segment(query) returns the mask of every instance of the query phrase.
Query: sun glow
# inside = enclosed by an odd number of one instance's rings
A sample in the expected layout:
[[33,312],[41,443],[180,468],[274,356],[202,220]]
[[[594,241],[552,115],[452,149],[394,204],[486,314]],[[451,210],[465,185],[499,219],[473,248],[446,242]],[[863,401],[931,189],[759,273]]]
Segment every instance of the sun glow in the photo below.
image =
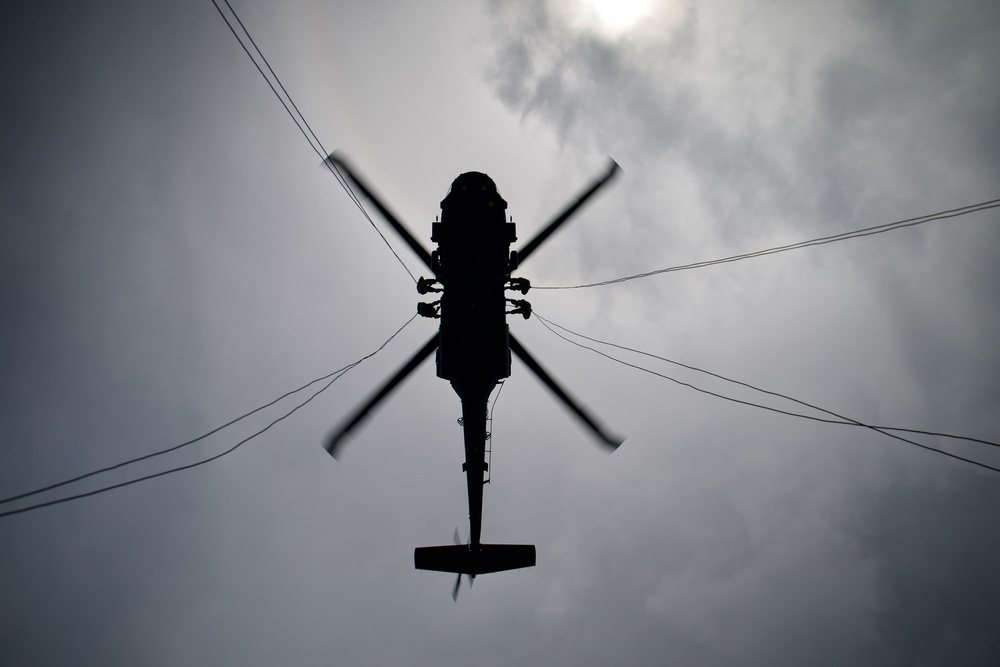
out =
[[603,30],[613,36],[617,36],[626,31],[650,11],[651,0],[584,0],[583,3]]

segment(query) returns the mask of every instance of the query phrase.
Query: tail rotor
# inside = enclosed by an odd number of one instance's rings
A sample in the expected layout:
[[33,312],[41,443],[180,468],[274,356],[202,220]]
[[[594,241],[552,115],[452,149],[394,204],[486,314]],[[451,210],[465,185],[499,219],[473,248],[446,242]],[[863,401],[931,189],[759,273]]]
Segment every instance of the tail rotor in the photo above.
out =
[[[456,577],[452,592],[453,601],[457,602],[457,598],[460,590],[462,574],[460,571]],[[453,537],[453,543],[457,546],[463,546],[461,541],[458,527],[456,527]],[[474,575],[470,574],[467,574],[468,586],[471,589],[474,579]],[[471,541],[464,546],[469,547],[471,546]]]

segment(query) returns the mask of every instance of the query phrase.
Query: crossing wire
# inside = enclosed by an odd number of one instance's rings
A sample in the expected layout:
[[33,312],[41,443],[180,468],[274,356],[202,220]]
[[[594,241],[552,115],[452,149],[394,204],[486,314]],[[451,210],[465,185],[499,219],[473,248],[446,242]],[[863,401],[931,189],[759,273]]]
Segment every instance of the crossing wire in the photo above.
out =
[[319,139],[258,46],[237,13],[228,0],[223,0],[278,86],[289,102],[284,99],[244,42],[229,19],[216,1],[211,1],[249,58],[315,153],[320,157],[324,166],[331,172],[371,226],[375,230],[414,283],[418,280],[369,215],[360,200],[336,165],[326,158],[330,155]]
[[[580,334],[544,318],[534,310],[533,315],[552,333],[565,341],[623,365],[654,375],[702,393],[736,403],[794,417],[826,423],[862,427],[915,446],[996,472],[1000,472],[998,468],[914,441],[895,434],[889,431],[916,433],[959,439],[1000,447],[1000,443],[960,436],[903,428],[869,425],[812,404],[781,394],[759,388],[750,384],[730,379],[720,375],[655,355]],[[836,419],[828,419],[784,410],[735,398],[707,390],[639,365],[631,363],[569,338],[559,332],[556,328],[584,339],[658,359],[753,389],[757,391],[786,399],[830,415]]]
[[266,408],[323,380],[331,378],[325,385],[291,410],[230,448],[220,453],[196,462],[89,491],[0,513],[0,518],[18,514],[91,496],[196,467],[220,458],[234,451],[247,442],[262,434],[278,423],[289,417],[326,390],[337,380],[361,363],[382,351],[385,347],[418,316],[414,314],[410,319],[380,345],[376,350],[337,370],[311,381],[200,436],[177,445],[96,470],[53,484],[13,496],[0,499],[0,504],[7,503],[51,490],[107,472],[175,451],[193,444]]

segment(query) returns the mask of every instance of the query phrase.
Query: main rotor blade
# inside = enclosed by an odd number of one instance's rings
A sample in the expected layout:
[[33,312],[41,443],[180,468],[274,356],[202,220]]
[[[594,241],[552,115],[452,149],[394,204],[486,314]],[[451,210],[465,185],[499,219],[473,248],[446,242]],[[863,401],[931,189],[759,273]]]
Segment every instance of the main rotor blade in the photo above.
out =
[[346,435],[368,416],[371,410],[384,399],[439,346],[439,334],[436,334],[412,357],[363,405],[355,412],[349,420],[329,437],[325,449],[336,459]]
[[336,153],[331,153],[325,161],[348,177],[353,184],[369,199],[385,219],[432,272],[434,271],[431,255],[372,191],[365,182],[349,165],[344,158]]
[[511,333],[509,339],[510,348],[558,398],[602,440],[604,444],[614,451],[621,445],[624,439],[609,435],[590,417],[576,401],[570,397],[527,351]]
[[620,169],[619,165],[611,158],[611,163],[606,173],[601,176],[584,192],[560,214],[521,249],[517,251],[517,257],[518,265],[522,264],[526,258],[536,250],[540,244],[544,241],[572,216],[582,205],[615,176]]

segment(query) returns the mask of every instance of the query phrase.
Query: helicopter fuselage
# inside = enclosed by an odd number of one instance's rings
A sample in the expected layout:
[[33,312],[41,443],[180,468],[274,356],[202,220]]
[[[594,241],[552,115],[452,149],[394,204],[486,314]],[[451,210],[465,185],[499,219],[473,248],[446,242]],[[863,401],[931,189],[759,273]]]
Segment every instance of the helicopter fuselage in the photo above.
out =
[[516,239],[515,223],[506,221],[506,202],[500,197],[492,180],[484,174],[470,172],[458,176],[442,204],[441,222],[434,222],[431,240],[439,245],[432,255],[437,279],[443,290],[440,302],[440,344],[437,351],[437,376],[449,380],[461,400],[465,449],[464,471],[467,477],[470,517],[470,544],[480,545],[483,489],[487,465],[485,454],[488,398],[497,383],[510,376],[511,362],[505,291],[510,275],[510,246]]
[[[418,314],[440,319],[439,331],[327,438],[326,450],[336,458],[347,435],[430,355],[436,351],[437,375],[449,381],[461,400],[465,451],[464,469],[468,489],[470,532],[468,545],[418,547],[413,551],[416,569],[451,572],[470,576],[534,566],[536,557],[534,545],[481,543],[483,489],[486,478],[487,407],[490,394],[499,382],[510,376],[512,352],[610,451],[616,449],[623,440],[607,432],[570,396],[509,331],[505,316],[517,313],[528,319],[532,308],[526,300],[506,298],[506,289],[526,293],[531,286],[524,278],[511,278],[511,273],[619,171],[618,165],[612,160],[607,171],[519,250],[512,252],[509,247],[516,239],[515,223],[506,220],[506,204],[488,175],[470,171],[457,177],[441,205],[441,220],[433,225],[432,240],[438,248],[429,253],[343,159],[332,153],[326,161],[328,167],[354,184],[435,276],[416,281],[419,294],[442,293],[436,302],[418,304]],[[452,595],[457,595],[460,575]]]

